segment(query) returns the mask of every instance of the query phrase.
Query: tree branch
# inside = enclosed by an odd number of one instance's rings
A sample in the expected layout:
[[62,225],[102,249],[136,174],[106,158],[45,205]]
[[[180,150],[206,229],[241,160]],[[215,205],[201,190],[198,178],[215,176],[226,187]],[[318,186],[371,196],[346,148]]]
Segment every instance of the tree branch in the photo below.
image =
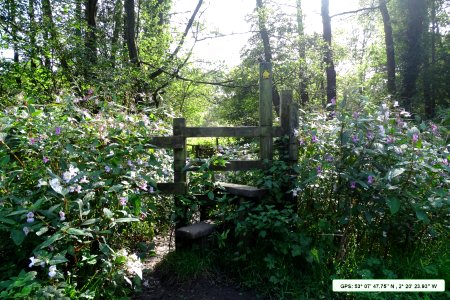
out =
[[[173,59],[178,53],[181,49],[192,26],[196,17],[197,13],[199,12],[200,8],[203,3],[203,0],[199,0],[196,7],[187,24],[183,34],[175,50],[170,55],[167,61],[172,61]],[[150,73],[149,79],[151,80],[164,73],[164,72],[163,68],[156,68],[158,69],[151,74]]]
[[362,8],[357,10],[344,12],[340,13],[330,16],[330,18],[334,18],[335,17],[349,14],[353,14],[365,11],[378,10],[379,8],[379,6],[373,6],[375,7],[370,7]]

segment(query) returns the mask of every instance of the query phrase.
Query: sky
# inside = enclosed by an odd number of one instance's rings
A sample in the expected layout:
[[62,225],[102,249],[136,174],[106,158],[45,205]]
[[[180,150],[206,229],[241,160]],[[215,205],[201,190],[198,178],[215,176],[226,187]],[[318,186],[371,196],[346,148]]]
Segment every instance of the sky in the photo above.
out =
[[[200,17],[200,21],[203,22],[208,30],[216,30],[223,34],[234,34],[230,36],[212,39],[208,39],[197,43],[194,49],[194,59],[212,62],[222,62],[228,66],[234,66],[240,63],[240,51],[246,44],[250,36],[250,25],[246,21],[246,16],[250,14],[255,8],[256,4],[256,0],[205,0],[202,9],[203,13]],[[322,33],[321,8],[321,0],[302,0],[305,29],[307,33],[317,32]],[[172,12],[184,12],[186,13],[174,15],[177,23],[185,23],[199,0],[175,0]],[[358,5],[358,0],[330,0],[330,15],[357,9]],[[296,0],[277,0],[286,10],[295,15],[295,10]],[[341,22],[337,19],[333,19],[332,26],[351,26],[345,22]],[[236,34],[237,33],[247,33],[245,34]]]

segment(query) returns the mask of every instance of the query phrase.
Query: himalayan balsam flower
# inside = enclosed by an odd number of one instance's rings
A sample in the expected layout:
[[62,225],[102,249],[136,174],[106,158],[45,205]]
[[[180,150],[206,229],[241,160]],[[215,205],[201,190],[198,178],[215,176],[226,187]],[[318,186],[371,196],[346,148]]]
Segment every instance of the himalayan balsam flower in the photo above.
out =
[[49,267],[49,274],[48,272],[49,277],[53,278],[56,274],[56,267],[57,266],[53,265]]
[[30,138],[29,141],[30,144],[33,145],[35,144],[36,140],[35,138]]
[[24,227],[23,230],[24,234],[27,236],[30,231],[30,228],[28,227]]
[[299,145],[304,145],[305,144],[305,140],[301,138],[299,140]]
[[419,138],[419,136],[416,132],[414,135],[413,133],[412,140],[413,142],[417,142]]
[[448,166],[449,166],[449,163],[447,158],[444,158],[443,161],[443,165]]
[[336,99],[334,96],[330,101],[331,105],[336,105]]
[[154,189],[153,186],[150,186],[149,191],[149,193],[153,194],[154,193]]
[[89,181],[88,181],[86,176],[85,175],[82,179],[81,178],[79,182],[82,183],[89,183]]
[[394,142],[394,138],[391,136],[387,136],[386,143],[388,144],[392,144]]
[[319,141],[316,135],[312,135],[311,141],[314,143],[317,143]]
[[394,101],[393,107],[398,107],[399,106],[399,102],[398,101]]
[[147,191],[147,182],[145,181],[138,185],[139,187],[140,188],[145,191]]
[[369,140],[372,140],[374,137],[373,133],[369,131],[369,133],[368,131],[366,135]]
[[111,172],[111,168],[109,166],[105,166],[105,172],[107,173]]
[[298,137],[299,133],[300,132],[296,129],[294,129],[293,133],[294,137]]
[[354,112],[352,116],[354,120],[355,119],[358,119],[360,115],[359,114],[358,112]]
[[119,202],[121,202],[119,203],[123,206],[126,206],[127,205],[127,201],[128,201],[126,197],[121,197]]
[[434,124],[431,124],[431,127],[433,134],[436,134],[434,135],[438,134],[438,126]]
[[56,127],[55,130],[55,134],[57,135],[61,134],[61,127]]
[[352,141],[355,143],[357,143],[359,140],[357,135],[353,135],[352,137]]
[[66,214],[62,211],[59,212],[60,220],[61,221],[62,221],[66,220],[65,215]]
[[325,160],[328,162],[332,162],[333,160],[333,156],[329,154],[327,156],[326,154]]
[[30,260],[29,268],[33,267],[36,261],[35,257],[33,256],[29,258]]
[[47,163],[49,160],[49,158],[45,156],[43,158],[43,163]]
[[33,212],[29,212],[27,215],[27,222],[30,223],[34,222],[34,214]]
[[320,175],[322,173],[322,169],[321,166],[318,166],[316,169],[318,175]]
[[373,184],[374,178],[372,175],[369,175],[368,178],[368,184]]
[[352,189],[356,189],[356,183],[357,182],[353,181],[350,183],[350,188]]

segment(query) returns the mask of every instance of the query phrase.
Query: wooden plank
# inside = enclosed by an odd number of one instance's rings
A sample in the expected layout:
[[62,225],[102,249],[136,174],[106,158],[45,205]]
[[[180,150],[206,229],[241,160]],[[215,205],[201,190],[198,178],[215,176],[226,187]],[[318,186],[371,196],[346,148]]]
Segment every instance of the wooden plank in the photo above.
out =
[[186,193],[187,188],[185,183],[158,183],[157,186],[158,190],[162,193],[165,194],[182,195]]
[[161,148],[165,148],[182,149],[184,146],[184,141],[183,137],[179,136],[168,136],[166,137],[152,137],[149,142],[149,144],[153,145],[156,147]]
[[290,115],[290,106],[292,102],[293,94],[292,95],[292,90],[283,90],[281,93],[281,101],[280,118],[281,128],[283,129],[283,133],[289,135]]
[[283,131],[281,127],[269,127],[249,126],[247,127],[186,127],[184,130],[184,135],[187,137],[259,137],[263,136],[268,137],[276,137],[281,136]]
[[260,198],[268,193],[268,189],[264,188],[260,188],[252,186],[236,184],[230,183],[218,182],[218,185],[222,187],[229,193],[233,195],[252,198]]
[[[260,127],[266,128],[268,127],[272,127],[272,81],[273,74],[272,73],[272,67],[271,63],[267,62],[261,62],[260,65],[259,90],[260,93],[259,98],[259,115]],[[273,155],[273,141],[271,137],[260,137],[260,160],[271,160]]]
[[208,223],[204,222],[200,222],[198,223],[178,228],[175,233],[175,238],[178,239],[184,239],[193,240],[201,238],[209,235],[215,231],[215,225],[213,224]]

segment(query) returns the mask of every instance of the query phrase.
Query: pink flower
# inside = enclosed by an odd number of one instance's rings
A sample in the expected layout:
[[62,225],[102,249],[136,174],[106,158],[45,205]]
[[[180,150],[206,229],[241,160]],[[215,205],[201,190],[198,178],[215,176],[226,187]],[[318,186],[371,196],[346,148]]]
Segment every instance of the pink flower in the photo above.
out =
[[417,142],[419,138],[419,136],[416,132],[414,135],[413,133],[412,140],[413,142]]
[[359,114],[358,112],[354,112],[352,116],[354,119],[358,119],[360,115]]
[[317,139],[316,135],[312,135],[312,137],[311,141],[314,143],[315,143],[319,142],[318,137]]
[[66,218],[65,217],[65,213],[62,211],[59,212],[60,220],[60,221],[64,221]]
[[374,176],[370,175],[368,177],[368,184],[373,184],[374,180]]
[[27,215],[27,223],[31,223],[34,222],[35,218],[34,220],[34,213],[32,212],[28,212]]
[[43,162],[46,163],[49,161],[49,158],[45,156],[43,158]]
[[438,130],[438,126],[432,123],[431,126],[431,128],[434,135],[435,133],[435,135],[439,133]]
[[330,101],[331,105],[336,105],[336,99],[334,96]]
[[393,143],[394,141],[393,137],[391,136],[387,136],[387,138],[386,143],[389,144]]
[[128,199],[125,197],[121,197],[119,201],[122,206],[126,206],[127,204]]
[[321,166],[319,166],[316,168],[317,174],[318,175],[320,175],[322,173],[322,169]]
[[357,135],[353,135],[352,137],[352,141],[355,143],[357,143],[359,140]]
[[107,173],[111,172],[111,168],[109,166],[105,166],[105,172]]
[[55,134],[58,135],[61,133],[61,127],[56,127],[55,130]]
[[350,184],[350,188],[353,189],[357,188],[356,187],[356,182],[354,181],[353,180]]
[[35,138],[30,138],[29,141],[30,144],[33,145],[35,144],[36,140]]

